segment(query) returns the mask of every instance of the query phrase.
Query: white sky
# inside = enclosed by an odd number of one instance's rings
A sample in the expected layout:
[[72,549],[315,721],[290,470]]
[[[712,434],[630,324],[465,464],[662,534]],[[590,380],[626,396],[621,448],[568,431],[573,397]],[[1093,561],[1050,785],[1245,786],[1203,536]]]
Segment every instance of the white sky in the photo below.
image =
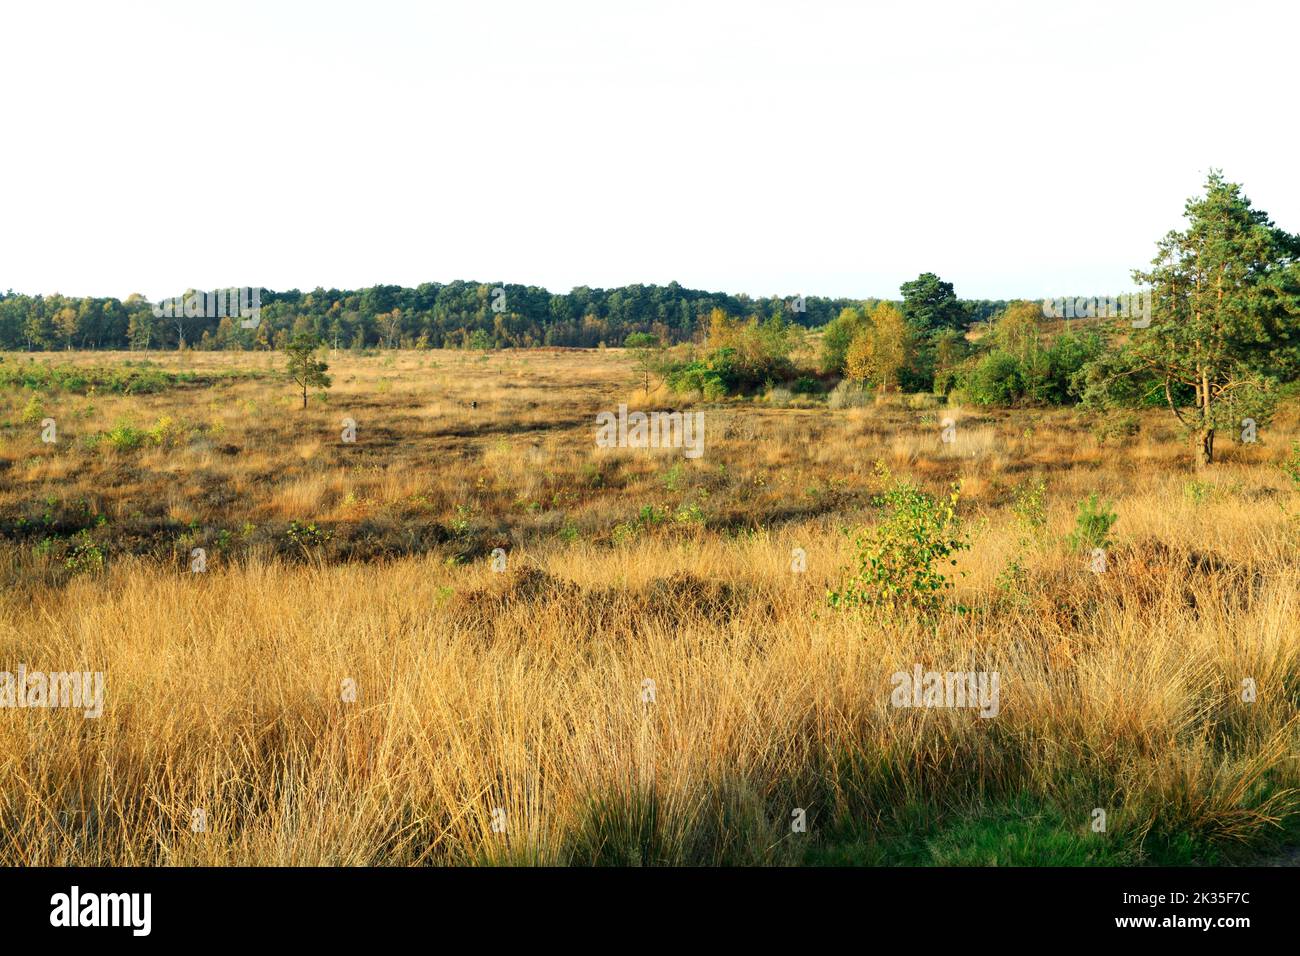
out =
[[708,2],[243,2],[127,3],[0,0],[0,290],[162,297],[189,287],[343,288],[465,279],[539,284],[551,289],[669,282],[736,293],[895,296],[900,282],[934,270],[969,298],[1122,292],[1214,165],[1285,227],[1300,232],[1294,68],[1300,4],[1244,2]]

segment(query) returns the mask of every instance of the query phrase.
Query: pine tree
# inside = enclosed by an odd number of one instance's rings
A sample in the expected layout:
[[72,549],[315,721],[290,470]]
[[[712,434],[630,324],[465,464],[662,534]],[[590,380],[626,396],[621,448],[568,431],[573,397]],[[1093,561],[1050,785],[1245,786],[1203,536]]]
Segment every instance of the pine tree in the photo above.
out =
[[1189,199],[1185,207],[1186,230],[1167,233],[1149,270],[1135,270],[1134,279],[1151,287],[1153,319],[1148,327],[1135,329],[1130,347],[1131,368],[1156,376],[1171,411],[1192,433],[1198,467],[1213,463],[1215,430],[1231,426],[1244,398],[1268,393],[1276,377],[1295,374],[1300,362],[1300,238],[1276,228],[1265,212],[1254,208],[1238,184],[1226,182],[1218,170],[1207,177],[1205,196]]
[[317,351],[323,346],[318,337],[309,333],[300,333],[286,345],[285,350],[288,356],[287,375],[301,388],[302,394],[303,410],[307,408],[308,388],[312,386],[327,388],[331,386],[331,378],[326,373],[329,367],[327,363],[317,358]]

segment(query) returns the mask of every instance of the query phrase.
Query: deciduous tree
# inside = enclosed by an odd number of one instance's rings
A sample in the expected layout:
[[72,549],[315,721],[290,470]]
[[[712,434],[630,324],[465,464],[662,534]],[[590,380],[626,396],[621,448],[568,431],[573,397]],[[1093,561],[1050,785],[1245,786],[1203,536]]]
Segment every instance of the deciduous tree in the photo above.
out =
[[879,303],[870,314],[868,325],[858,333],[849,347],[846,359],[848,377],[854,381],[871,383],[884,394],[897,384],[899,373],[908,361],[913,341],[911,332],[901,310],[889,303]]

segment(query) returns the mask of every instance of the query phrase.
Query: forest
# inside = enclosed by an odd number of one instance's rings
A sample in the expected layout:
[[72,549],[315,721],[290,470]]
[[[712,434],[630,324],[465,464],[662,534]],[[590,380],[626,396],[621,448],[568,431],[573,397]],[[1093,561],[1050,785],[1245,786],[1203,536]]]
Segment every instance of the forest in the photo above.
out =
[[[310,333],[334,348],[524,348],[544,346],[589,348],[621,345],[629,334],[644,333],[668,343],[691,341],[707,324],[715,309],[736,318],[785,316],[790,322],[809,328],[824,326],[846,307],[872,307],[876,301],[796,295],[764,298],[688,289],[674,282],[664,286],[636,284],[612,289],[577,288],[559,295],[538,286],[458,281],[415,286],[379,285],[358,290],[262,291],[261,323],[251,330],[226,317],[159,317],[148,298],[137,294],[124,298],[0,293],[0,349],[29,351],[78,350],[138,350],[192,348],[207,350],[282,348],[295,334]],[[972,301],[962,303],[964,323],[983,320],[1006,305],[1002,302]]]

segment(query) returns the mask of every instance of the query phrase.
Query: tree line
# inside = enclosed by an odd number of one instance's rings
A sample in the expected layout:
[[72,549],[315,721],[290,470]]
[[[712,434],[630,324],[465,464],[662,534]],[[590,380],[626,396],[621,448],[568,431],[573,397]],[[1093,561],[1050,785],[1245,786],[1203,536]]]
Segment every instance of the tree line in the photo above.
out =
[[[590,347],[621,344],[630,333],[645,333],[669,343],[691,341],[706,329],[716,309],[729,316],[766,319],[779,315],[802,327],[822,327],[845,307],[863,304],[859,300],[810,296],[758,298],[684,288],[675,282],[667,285],[632,285],[611,289],[579,287],[560,295],[536,286],[458,281],[415,286],[379,285],[358,290],[263,291],[259,324],[245,330],[236,317],[161,315],[142,294],[124,299],[0,293],[0,350],[113,349],[283,349],[297,334],[312,334],[333,348],[523,348],[543,346]],[[974,302],[967,305],[973,320],[996,309],[1001,303]]]

